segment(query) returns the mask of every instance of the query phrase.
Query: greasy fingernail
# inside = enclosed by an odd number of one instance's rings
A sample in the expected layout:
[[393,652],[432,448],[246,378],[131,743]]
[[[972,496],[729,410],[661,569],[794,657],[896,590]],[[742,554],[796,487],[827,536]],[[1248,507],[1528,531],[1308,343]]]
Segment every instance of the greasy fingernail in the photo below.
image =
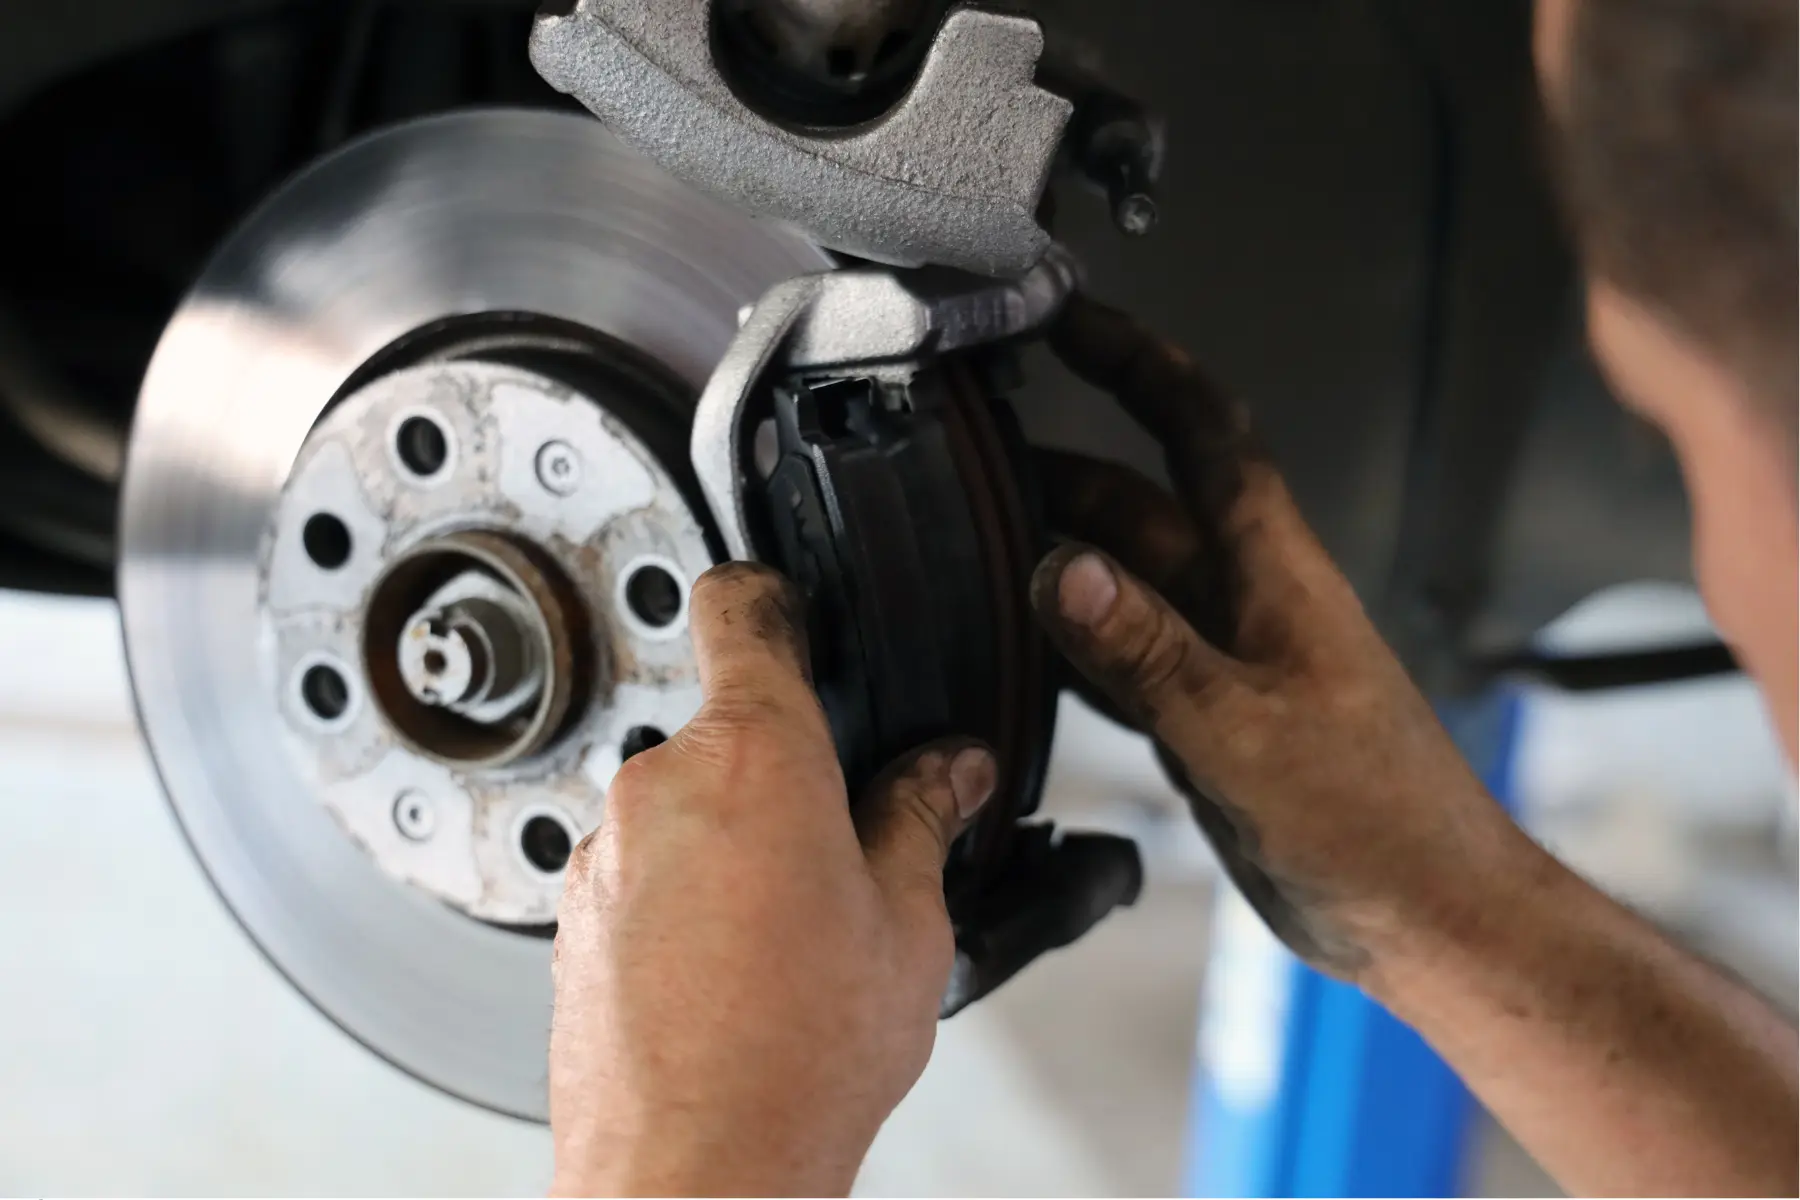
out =
[[957,753],[949,767],[950,782],[959,816],[965,820],[971,819],[989,799],[996,785],[997,769],[994,757],[988,750],[978,747],[969,747]]
[[1058,603],[1064,618],[1076,624],[1088,627],[1096,626],[1111,610],[1118,596],[1118,584],[1110,566],[1095,553],[1082,553],[1073,558],[1064,568],[1058,584]]

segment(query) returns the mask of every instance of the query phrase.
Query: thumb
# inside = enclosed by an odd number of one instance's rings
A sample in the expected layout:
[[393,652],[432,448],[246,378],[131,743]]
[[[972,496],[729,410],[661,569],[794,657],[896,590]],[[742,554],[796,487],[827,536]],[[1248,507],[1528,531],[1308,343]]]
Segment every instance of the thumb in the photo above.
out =
[[990,749],[966,739],[950,739],[930,744],[892,763],[869,788],[856,812],[857,826],[871,873],[890,904],[908,920],[916,918],[946,922],[942,873],[952,844],[991,796],[997,781],[997,764]]
[[1056,646],[1139,728],[1152,733],[1181,754],[1203,735],[1218,707],[1239,686],[1239,664],[1198,635],[1190,624],[1153,590],[1093,548],[1073,543],[1052,551],[1038,566],[1030,586],[1033,605]]

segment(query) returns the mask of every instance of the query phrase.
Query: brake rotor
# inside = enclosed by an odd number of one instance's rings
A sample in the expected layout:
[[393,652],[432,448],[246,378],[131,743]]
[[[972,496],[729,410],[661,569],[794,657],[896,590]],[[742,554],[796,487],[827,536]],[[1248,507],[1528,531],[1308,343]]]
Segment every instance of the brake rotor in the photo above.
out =
[[390,129],[337,152],[283,187],[223,245],[166,330],[140,393],[124,484],[119,588],[127,652],[143,728],[181,826],[221,896],[264,953],[324,1013],[376,1052],[434,1086],[500,1111],[541,1120],[551,992],[547,938],[567,845],[597,821],[599,800],[621,756],[686,719],[698,700],[685,633],[685,587],[717,554],[682,455],[687,410],[736,330],[737,313],[779,280],[830,266],[824,254],[783,228],[749,219],[674,182],[584,117],[533,111],[459,113]]

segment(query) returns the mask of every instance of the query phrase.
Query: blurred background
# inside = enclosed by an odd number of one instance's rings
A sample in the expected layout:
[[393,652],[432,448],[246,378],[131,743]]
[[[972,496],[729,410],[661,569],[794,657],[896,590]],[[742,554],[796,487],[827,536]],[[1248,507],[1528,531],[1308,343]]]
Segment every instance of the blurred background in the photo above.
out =
[[[547,1131],[443,1097],[373,1057],[318,1014],[263,960],[216,899],[180,837],[136,733],[111,602],[0,593],[0,902],[5,985],[0,993],[0,1193],[517,1194],[541,1192],[550,1178]],[[1075,947],[1044,958],[990,1000],[944,1024],[932,1065],[875,1146],[858,1187],[863,1194],[1169,1195],[1206,1176],[1191,1133],[1198,1047],[1206,1045],[1213,1075],[1281,1055],[1282,1004],[1240,922],[1226,921],[1230,956],[1211,954],[1219,881],[1207,849],[1141,743],[1069,700],[1064,707],[1048,807],[1064,822],[1131,831],[1146,848],[1150,881],[1137,907],[1116,914]],[[1576,696],[1523,686],[1510,773],[1527,828],[1581,871],[1792,1011],[1796,992],[1796,896],[1792,789],[1752,688],[1736,676]],[[1705,621],[1691,592],[1665,584],[1621,588],[1576,609],[1545,634],[1558,650],[1690,640]],[[1492,1124],[1477,1118],[1457,1152],[1458,1187],[1472,1195],[1554,1195],[1550,1183]]]

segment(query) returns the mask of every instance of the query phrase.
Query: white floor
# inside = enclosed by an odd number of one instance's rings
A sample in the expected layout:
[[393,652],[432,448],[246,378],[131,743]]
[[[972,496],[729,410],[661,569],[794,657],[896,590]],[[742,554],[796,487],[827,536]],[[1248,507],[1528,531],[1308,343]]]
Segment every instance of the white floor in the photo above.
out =
[[[0,1194],[499,1194],[540,1192],[548,1178],[546,1132],[442,1097],[375,1059],[320,1017],[261,959],[216,900],[180,838],[133,731],[110,605],[0,597],[0,979]],[[1074,713],[1061,734],[1053,808],[1138,832],[1152,848],[1148,895],[1075,948],[1045,959],[992,1000],[944,1025],[933,1065],[871,1153],[860,1189],[868,1194],[1146,1194],[1172,1191],[1179,1173],[1211,875],[1207,854],[1140,746],[1092,717]],[[1662,721],[1663,735],[1619,750],[1640,770],[1597,769],[1611,711],[1547,696],[1536,703],[1523,770],[1541,833],[1591,873],[1702,940],[1792,1006],[1795,898],[1791,857],[1766,854],[1785,796],[1784,772],[1741,687],[1713,684],[1661,699],[1678,713],[1623,722]],[[1729,751],[1731,796],[1700,805],[1693,781],[1659,759],[1681,736]],[[1490,1136],[1483,1190],[1521,1195],[1546,1185],[1501,1137]],[[1748,866],[1712,872],[1690,852],[1702,834],[1726,845]]]
[[[6,965],[0,1013],[0,1194],[523,1194],[541,1191],[549,1179],[546,1131],[443,1097],[377,1060],[317,1014],[263,960],[217,901],[182,841],[133,729],[111,606],[0,596],[0,912],[0,958]],[[1153,895],[1080,949],[1043,962],[999,999],[944,1024],[932,1067],[873,1150],[860,1189],[871,1194],[1106,1194],[1169,1191],[1177,1181],[1208,886],[1189,870],[1163,871]],[[1161,791],[1153,763],[1126,740],[1142,785]],[[1192,861],[1200,841],[1184,823],[1174,829],[1192,842],[1171,861]],[[1096,727],[1101,748],[1117,750],[1110,729]]]

